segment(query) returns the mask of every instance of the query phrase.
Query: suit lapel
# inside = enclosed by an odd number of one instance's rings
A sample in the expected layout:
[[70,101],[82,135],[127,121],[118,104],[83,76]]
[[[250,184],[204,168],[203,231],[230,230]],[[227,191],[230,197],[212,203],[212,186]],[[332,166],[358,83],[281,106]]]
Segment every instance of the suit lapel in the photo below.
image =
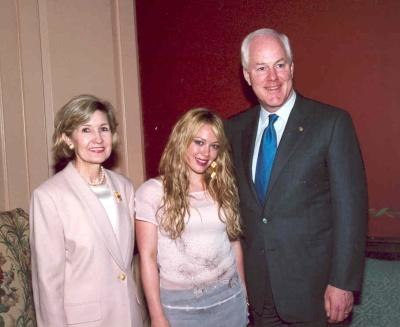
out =
[[291,112],[281,140],[278,147],[271,174],[270,185],[268,189],[267,200],[277,181],[282,170],[285,166],[298,145],[300,144],[309,125],[310,121],[307,117],[311,114],[305,107],[301,96],[297,93],[297,98],[294,106]]
[[255,145],[255,141],[256,139],[259,120],[259,116],[261,108],[259,104],[254,111],[253,117],[248,125],[244,128],[243,137],[242,154],[242,158],[244,158],[244,169],[246,176],[246,180],[248,181],[249,187],[252,192],[254,198],[256,199],[257,203],[261,206],[255,187],[252,176],[252,168],[253,156]]
[[[118,181],[112,178],[112,175],[106,172],[107,180],[107,184],[112,193],[117,206],[118,212],[118,219],[117,238],[121,254],[124,261],[125,265],[129,265],[129,262],[131,255],[132,244],[133,240],[129,231],[133,230],[131,216],[128,209],[129,205],[127,202],[126,194],[123,193],[121,187],[122,187]],[[125,251],[122,250],[125,249]]]
[[116,263],[124,270],[125,268],[124,262],[121,254],[119,245],[111,224],[104,208],[93,192],[92,192],[87,184],[80,175],[72,163],[69,163],[65,170],[67,177],[67,181],[81,200],[86,212],[87,219],[89,219],[94,229],[100,237]]

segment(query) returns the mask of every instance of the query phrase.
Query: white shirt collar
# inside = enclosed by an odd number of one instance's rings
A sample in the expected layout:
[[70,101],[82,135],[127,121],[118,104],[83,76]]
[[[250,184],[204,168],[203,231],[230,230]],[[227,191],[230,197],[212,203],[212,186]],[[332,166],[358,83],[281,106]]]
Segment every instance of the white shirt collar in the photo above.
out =
[[[294,90],[284,105],[275,112],[279,117],[274,124],[275,129],[277,138],[277,144],[279,145],[281,139],[291,112],[294,106],[296,98],[296,94]],[[252,170],[253,182],[254,180],[257,160],[258,156],[259,148],[262,136],[264,129],[268,126],[269,120],[268,115],[273,114],[263,108],[260,112],[259,118],[259,122],[257,130],[253,155]]]
[[[288,119],[295,102],[296,98],[296,92],[293,90],[292,94],[291,94],[286,102],[275,112],[274,113],[276,114],[286,122],[287,122]],[[268,118],[268,116],[273,113],[267,111],[264,107],[261,106],[262,109],[260,113],[260,122],[263,126],[267,124]]]

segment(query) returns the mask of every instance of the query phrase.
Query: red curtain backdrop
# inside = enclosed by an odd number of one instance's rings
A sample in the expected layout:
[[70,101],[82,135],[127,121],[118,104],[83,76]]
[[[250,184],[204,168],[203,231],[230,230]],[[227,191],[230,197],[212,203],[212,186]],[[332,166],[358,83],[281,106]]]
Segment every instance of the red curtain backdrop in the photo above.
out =
[[136,4],[146,164],[148,177],[156,176],[159,159],[172,125],[183,112],[193,107],[208,107],[226,118],[257,103],[249,87],[245,85],[241,71],[239,50],[242,39],[251,31],[264,27],[272,27],[287,34],[291,40],[294,52],[295,72],[295,87],[301,94],[348,110],[352,115],[360,140],[367,173],[371,213],[370,226],[370,236],[400,236],[400,94],[398,78],[400,70],[400,2],[396,0],[377,1],[373,0],[356,1],[328,0],[313,1],[207,0],[200,1],[180,0],[137,0]]

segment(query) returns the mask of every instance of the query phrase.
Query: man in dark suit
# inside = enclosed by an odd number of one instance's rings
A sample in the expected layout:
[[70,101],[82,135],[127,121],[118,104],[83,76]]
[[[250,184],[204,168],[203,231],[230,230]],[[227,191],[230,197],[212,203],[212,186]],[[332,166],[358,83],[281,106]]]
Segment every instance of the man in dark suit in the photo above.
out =
[[226,124],[226,131],[232,146],[232,154],[237,176],[244,233],[243,240],[248,295],[256,326],[324,326],[345,320],[352,310],[354,297],[353,292],[360,289],[363,272],[367,209],[367,196],[364,169],[356,134],[349,114],[342,110],[303,97],[293,89],[293,77],[294,67],[289,40],[285,35],[269,29],[262,29],[249,34],[243,41],[241,50],[244,77],[253,90],[260,104],[230,119]]

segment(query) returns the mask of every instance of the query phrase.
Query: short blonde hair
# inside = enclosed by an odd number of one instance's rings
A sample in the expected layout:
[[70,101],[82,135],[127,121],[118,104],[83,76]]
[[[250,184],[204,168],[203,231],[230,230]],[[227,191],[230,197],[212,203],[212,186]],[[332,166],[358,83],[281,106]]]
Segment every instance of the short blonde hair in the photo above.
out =
[[88,122],[94,112],[98,110],[103,112],[106,114],[112,135],[113,140],[112,144],[114,149],[117,143],[117,137],[116,130],[118,125],[115,117],[114,110],[111,104],[92,95],[78,95],[70,100],[57,112],[54,123],[53,144],[53,151],[56,159],[66,159],[71,160],[75,154],[74,150],[69,148],[63,138],[63,134],[71,138],[72,133],[80,126]]

